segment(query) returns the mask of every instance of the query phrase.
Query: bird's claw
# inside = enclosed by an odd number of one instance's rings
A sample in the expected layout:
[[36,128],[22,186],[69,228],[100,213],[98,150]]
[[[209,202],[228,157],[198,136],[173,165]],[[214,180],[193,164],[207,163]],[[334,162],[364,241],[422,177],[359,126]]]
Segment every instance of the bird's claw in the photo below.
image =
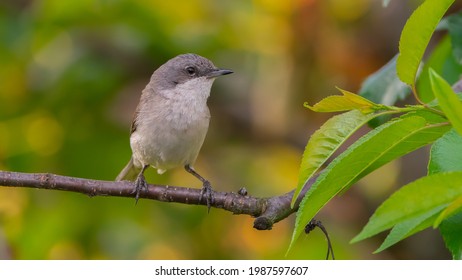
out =
[[140,196],[141,191],[144,190],[146,191],[147,189],[147,183],[143,175],[139,176],[138,176],[135,182],[135,187],[131,193],[131,194],[135,194],[135,199],[136,201],[135,203],[136,205]]
[[215,202],[214,201],[213,190],[209,181],[205,181],[201,190],[200,195],[199,201],[200,203],[205,196],[207,207],[208,212],[210,212],[211,204]]

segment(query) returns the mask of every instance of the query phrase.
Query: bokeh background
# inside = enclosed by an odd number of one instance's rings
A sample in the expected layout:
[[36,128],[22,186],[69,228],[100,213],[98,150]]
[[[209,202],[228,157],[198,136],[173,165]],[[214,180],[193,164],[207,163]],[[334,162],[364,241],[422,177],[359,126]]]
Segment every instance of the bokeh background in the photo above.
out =
[[[0,169],[24,172],[48,172],[70,176],[112,181],[130,157],[129,130],[132,115],[142,90],[156,68],[170,58],[181,53],[192,52],[208,57],[219,67],[234,69],[235,74],[216,80],[209,103],[212,117],[209,132],[195,167],[219,191],[235,191],[244,186],[253,196],[274,196],[295,188],[301,154],[308,138],[331,115],[308,112],[302,102],[315,103],[325,96],[337,93],[334,86],[357,92],[365,77],[377,70],[397,53],[400,32],[407,18],[420,1],[392,1],[385,9],[379,0],[298,0],[290,1],[268,0],[238,1],[188,0],[184,1],[100,0],[65,1],[57,0],[2,0],[0,4]],[[293,252],[285,256],[294,223],[294,216],[282,221],[269,232],[252,229],[253,219],[214,209],[207,215],[206,207],[163,203],[143,199],[135,206],[133,199],[108,197],[87,197],[80,194],[33,189],[0,187],[0,259],[324,259],[326,252],[326,241],[319,229],[301,238]],[[376,207],[398,187],[425,174],[427,150],[423,149],[384,167],[361,181],[344,195],[333,200],[318,216],[330,232],[337,259],[443,259],[451,258],[436,230],[426,230],[380,254],[372,254],[385,235],[352,245],[348,242],[365,224]],[[146,173],[149,182],[200,188],[200,182],[179,167],[159,177],[152,168]]]

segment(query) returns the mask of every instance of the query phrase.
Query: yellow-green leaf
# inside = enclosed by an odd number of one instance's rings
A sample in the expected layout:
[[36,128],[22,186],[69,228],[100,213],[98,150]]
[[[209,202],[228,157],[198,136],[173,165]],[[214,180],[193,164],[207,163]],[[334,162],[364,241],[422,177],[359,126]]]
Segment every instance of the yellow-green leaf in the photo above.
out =
[[374,253],[378,253],[386,249],[404,239],[410,236],[431,226],[435,220],[437,216],[442,210],[446,206],[442,205],[417,217],[395,225],[388,235],[384,241],[380,246]]
[[440,225],[443,220],[452,215],[460,211],[462,207],[462,196],[461,196],[450,204],[444,211],[442,211],[435,221],[433,225],[434,228],[436,228]]
[[362,231],[351,241],[356,242],[375,235],[396,225],[416,218],[437,208],[450,204],[462,195],[462,172],[449,172],[447,173],[439,173],[421,178],[403,187],[397,191],[378,208]]
[[462,103],[457,95],[453,90],[451,86],[440,76],[432,69],[429,69],[430,76],[430,80],[433,92],[438,101],[439,105],[457,132],[462,136]]
[[383,109],[388,107],[375,103],[358,95],[342,89],[338,88],[342,93],[344,95],[337,95],[329,96],[312,106],[305,103],[305,106],[313,111],[318,112],[335,112],[355,110],[356,109],[360,111],[364,114],[372,113],[377,110]]
[[313,133],[305,148],[300,167],[298,184],[292,199],[292,207],[305,184],[320,168],[327,160],[345,141],[350,136],[358,129],[377,115],[375,114],[363,114],[357,110],[355,110],[332,117],[322,125],[320,129]]
[[411,86],[414,86],[418,69],[424,53],[432,35],[439,22],[449,7],[453,4],[454,0],[427,0],[417,8],[410,17],[403,28],[399,44],[399,54],[397,64],[397,73],[400,79],[405,83]]
[[289,250],[299,236],[302,232],[305,226],[324,205],[339,193],[345,190],[358,180],[374,170],[396,158],[434,141],[447,131],[447,127],[428,125],[427,120],[419,116],[410,116],[403,118],[395,119],[380,126],[367,134],[358,140],[343,153],[332,161],[329,165],[320,175],[302,200],[300,207],[297,213],[296,222]]

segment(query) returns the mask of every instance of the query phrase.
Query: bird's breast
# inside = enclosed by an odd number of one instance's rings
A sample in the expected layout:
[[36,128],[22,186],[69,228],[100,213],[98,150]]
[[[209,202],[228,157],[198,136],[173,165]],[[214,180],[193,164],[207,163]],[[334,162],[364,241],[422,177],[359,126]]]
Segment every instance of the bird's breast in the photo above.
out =
[[152,102],[157,101],[151,110],[142,110],[139,114],[139,119],[137,128],[131,136],[131,144],[135,159],[162,169],[168,169],[174,166],[189,164],[194,162],[205,138],[208,129],[210,117],[209,109],[206,104],[206,99],[190,98],[184,95],[181,99],[179,95],[171,98],[162,98],[162,100],[152,100]]

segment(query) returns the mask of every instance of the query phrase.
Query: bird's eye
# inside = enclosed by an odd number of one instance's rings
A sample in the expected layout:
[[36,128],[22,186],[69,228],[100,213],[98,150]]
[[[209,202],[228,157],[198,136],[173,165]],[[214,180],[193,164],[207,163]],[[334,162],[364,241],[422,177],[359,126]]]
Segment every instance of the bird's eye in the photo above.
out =
[[187,67],[186,70],[190,76],[194,76],[196,74],[196,70],[195,68],[190,66],[191,67]]

